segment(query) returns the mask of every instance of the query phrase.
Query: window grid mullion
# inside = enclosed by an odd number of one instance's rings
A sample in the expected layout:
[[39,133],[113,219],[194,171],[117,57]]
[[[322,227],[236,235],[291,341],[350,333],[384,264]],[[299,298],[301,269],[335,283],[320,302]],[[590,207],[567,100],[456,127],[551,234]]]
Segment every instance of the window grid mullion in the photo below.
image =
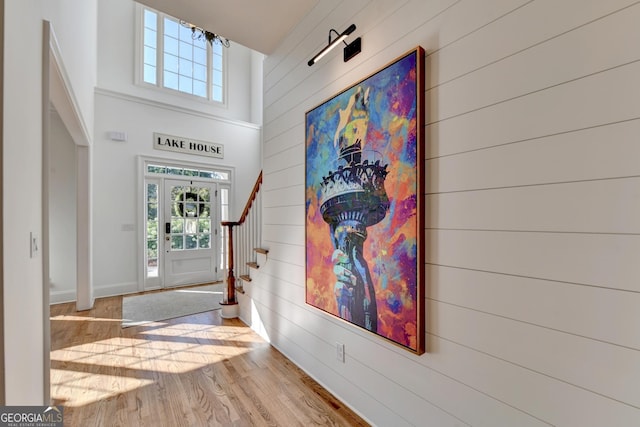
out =
[[158,87],[164,88],[164,37],[165,31],[164,24],[164,20],[160,13],[156,14],[157,20],[157,28],[162,30],[157,32],[157,47],[158,45],[157,54],[157,77]]
[[212,88],[213,76],[213,51],[212,46],[208,44],[207,47],[207,80],[206,84],[207,90],[207,96],[209,100],[213,100],[213,92]]

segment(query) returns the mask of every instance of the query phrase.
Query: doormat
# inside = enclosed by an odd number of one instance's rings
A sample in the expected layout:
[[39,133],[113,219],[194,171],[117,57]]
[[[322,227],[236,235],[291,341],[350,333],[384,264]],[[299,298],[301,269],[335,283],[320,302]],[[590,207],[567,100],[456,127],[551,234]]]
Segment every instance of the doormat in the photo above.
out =
[[220,309],[219,303],[223,298],[224,283],[179,289],[132,296],[124,296],[122,300],[122,328],[142,325],[148,323],[170,319],[213,310]]

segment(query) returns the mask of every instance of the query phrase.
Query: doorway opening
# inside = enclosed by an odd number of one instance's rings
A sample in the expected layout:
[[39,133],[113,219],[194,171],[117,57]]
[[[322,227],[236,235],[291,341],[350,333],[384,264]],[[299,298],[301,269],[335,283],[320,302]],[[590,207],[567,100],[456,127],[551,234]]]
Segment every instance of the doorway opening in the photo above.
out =
[[225,277],[227,265],[227,236],[220,222],[228,220],[232,171],[228,169],[206,165],[173,163],[163,160],[146,158],[141,161],[144,179],[143,192],[144,214],[142,242],[143,252],[142,258],[143,290],[150,290],[205,283],[216,282]]

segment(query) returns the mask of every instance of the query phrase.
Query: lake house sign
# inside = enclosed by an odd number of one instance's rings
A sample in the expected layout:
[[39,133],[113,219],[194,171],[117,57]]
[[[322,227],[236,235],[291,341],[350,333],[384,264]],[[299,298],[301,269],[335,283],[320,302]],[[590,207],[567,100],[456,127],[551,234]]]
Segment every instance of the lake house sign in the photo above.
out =
[[206,156],[223,159],[224,157],[224,145],[180,137],[157,133],[153,133],[153,144],[155,149],[177,152],[195,155]]

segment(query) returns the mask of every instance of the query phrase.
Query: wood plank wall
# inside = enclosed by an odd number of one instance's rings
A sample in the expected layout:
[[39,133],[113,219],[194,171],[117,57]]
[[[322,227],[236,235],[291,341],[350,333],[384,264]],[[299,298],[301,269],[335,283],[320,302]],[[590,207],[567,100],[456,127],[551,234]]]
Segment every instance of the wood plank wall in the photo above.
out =
[[[278,349],[376,426],[640,426],[640,24],[640,2],[627,0],[420,0],[410,1],[322,0],[265,63],[264,125],[263,246],[269,249],[269,258],[252,282],[252,296],[263,331]],[[426,119],[427,354],[417,357],[304,304],[304,251],[304,112],[418,45],[427,50]],[[330,27],[341,31],[353,22],[358,26],[354,36],[362,36],[363,52],[346,64],[337,51],[310,68],[306,63],[325,44]],[[335,361],[335,342],[345,343],[346,362]]]

